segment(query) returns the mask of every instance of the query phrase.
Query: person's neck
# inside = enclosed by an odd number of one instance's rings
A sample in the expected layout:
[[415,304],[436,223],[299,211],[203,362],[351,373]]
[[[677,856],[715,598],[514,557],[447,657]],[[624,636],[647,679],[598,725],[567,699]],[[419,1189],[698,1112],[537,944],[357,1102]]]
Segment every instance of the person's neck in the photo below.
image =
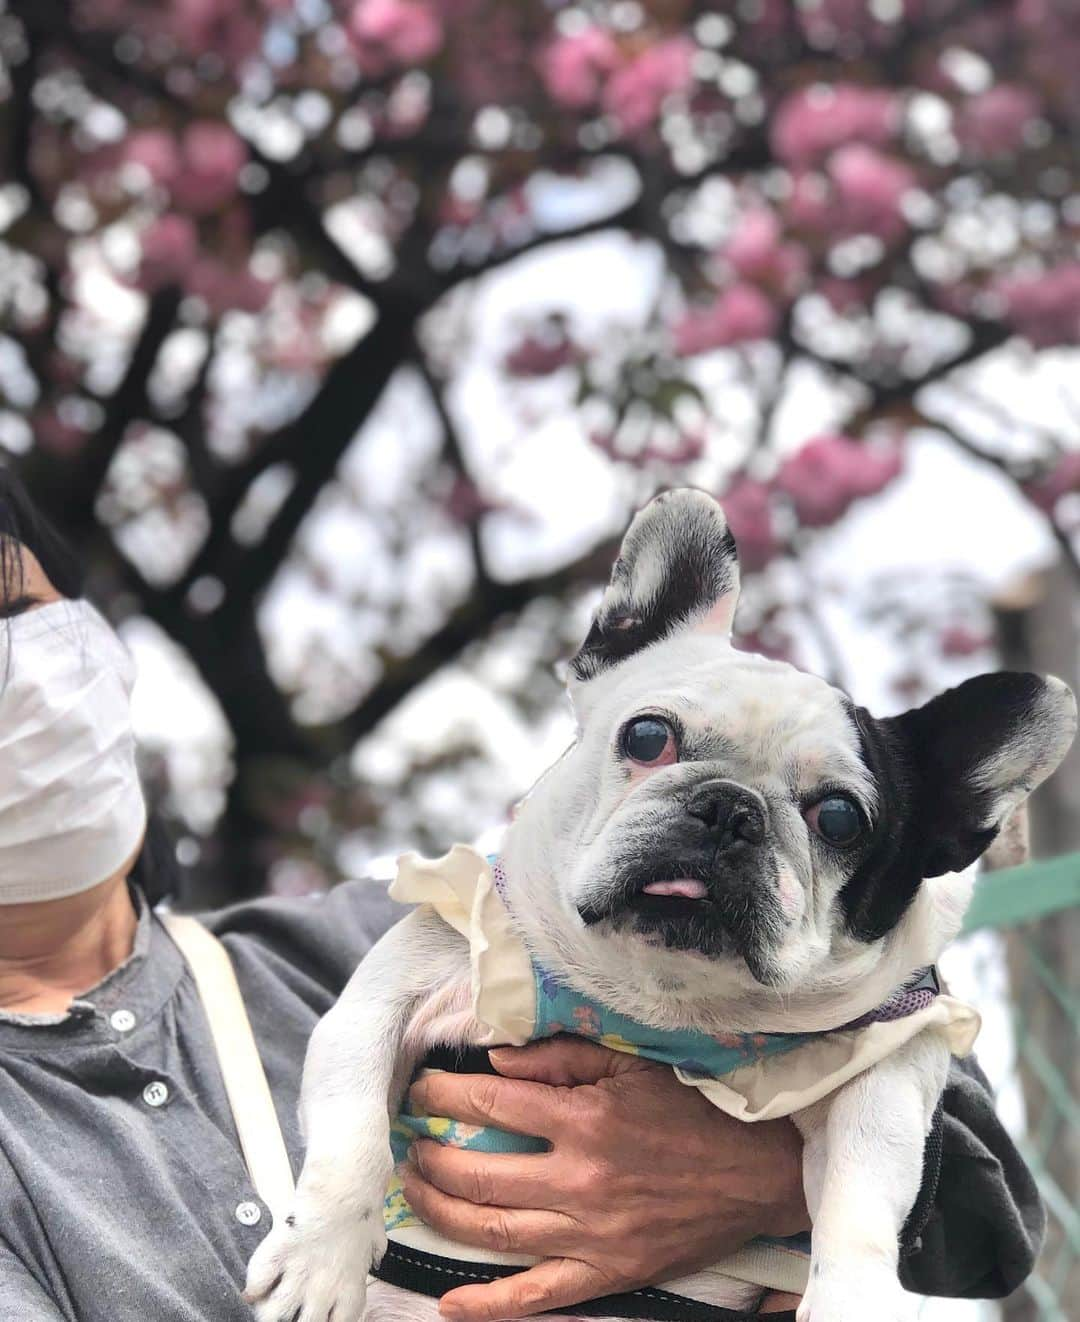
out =
[[62,1013],[68,1009],[72,1000],[94,988],[132,954],[138,919],[124,873],[86,891],[63,899],[7,905],[0,908],[0,1010],[23,1013]]

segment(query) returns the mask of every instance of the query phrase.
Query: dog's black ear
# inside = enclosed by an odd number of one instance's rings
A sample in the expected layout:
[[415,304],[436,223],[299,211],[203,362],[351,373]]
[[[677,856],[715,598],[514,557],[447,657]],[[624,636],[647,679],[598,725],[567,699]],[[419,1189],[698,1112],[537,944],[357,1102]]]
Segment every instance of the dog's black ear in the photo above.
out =
[[1059,679],[1026,673],[1003,672],[975,677],[893,720],[905,737],[916,771],[924,847],[922,875],[929,878],[966,867],[984,852],[1014,808],[1056,769],[1071,745],[1077,729],[1077,703],[1071,689]]
[[735,544],[720,505],[703,491],[686,488],[659,494],[636,515],[625,536],[606,591],[586,639],[570,665],[577,681],[586,681],[645,648],[683,629],[729,634],[739,590],[738,558]]
[[1056,769],[1071,745],[1077,728],[1077,703],[1072,691],[1060,679],[1025,673],[1005,672],[977,676],[900,716],[880,721],[859,719],[864,742],[895,823],[874,859],[851,879],[840,896],[850,931],[864,939],[875,939],[894,926],[924,879],[967,868],[988,848],[1013,810]]

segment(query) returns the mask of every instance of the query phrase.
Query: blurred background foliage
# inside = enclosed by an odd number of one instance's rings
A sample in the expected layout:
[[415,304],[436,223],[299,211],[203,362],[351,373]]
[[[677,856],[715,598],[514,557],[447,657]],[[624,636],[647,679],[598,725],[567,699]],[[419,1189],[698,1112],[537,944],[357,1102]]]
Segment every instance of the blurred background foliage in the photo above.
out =
[[[1076,0],[575,0],[7,0],[0,8],[0,445],[87,560],[93,592],[138,654],[146,771],[201,901],[318,889],[407,845],[433,851],[494,826],[572,734],[555,669],[580,637],[624,522],[659,487],[692,482],[724,499],[745,568],[741,644],[820,670],[880,710],[901,708],[972,672],[1006,662],[1077,676],[1076,600],[1080,522],[1080,3]],[[1075,758],[1039,799],[1035,839],[1049,853],[1080,847],[1080,772]],[[1054,921],[1055,966],[1068,972],[1076,925]]]

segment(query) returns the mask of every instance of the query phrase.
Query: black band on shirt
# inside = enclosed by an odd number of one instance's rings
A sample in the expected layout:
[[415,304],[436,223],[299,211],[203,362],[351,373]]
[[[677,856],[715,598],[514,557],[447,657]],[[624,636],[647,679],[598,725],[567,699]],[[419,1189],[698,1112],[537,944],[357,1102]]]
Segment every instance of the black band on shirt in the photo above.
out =
[[[391,1241],[374,1275],[384,1282],[418,1294],[437,1298],[459,1285],[487,1283],[519,1273],[524,1268],[480,1263],[431,1255],[415,1248],[399,1245]],[[635,1319],[648,1319],[652,1322],[743,1322],[758,1315],[738,1312],[705,1304],[656,1288],[644,1288],[631,1293],[617,1294],[573,1305],[573,1312],[581,1316]],[[795,1322],[795,1312],[768,1314],[768,1322]],[[557,1312],[565,1314],[565,1307]]]

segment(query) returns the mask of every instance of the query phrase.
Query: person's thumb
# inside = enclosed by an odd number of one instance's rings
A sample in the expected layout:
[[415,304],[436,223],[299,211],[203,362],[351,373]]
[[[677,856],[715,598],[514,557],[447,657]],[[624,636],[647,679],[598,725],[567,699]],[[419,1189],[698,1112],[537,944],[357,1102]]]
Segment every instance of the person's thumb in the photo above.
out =
[[471,1285],[456,1289],[443,1296],[439,1304],[439,1314],[450,1322],[502,1322],[507,1319],[518,1319],[553,1310],[561,1309],[626,1288],[614,1284],[590,1264],[574,1259],[548,1259],[526,1271],[482,1285]]

